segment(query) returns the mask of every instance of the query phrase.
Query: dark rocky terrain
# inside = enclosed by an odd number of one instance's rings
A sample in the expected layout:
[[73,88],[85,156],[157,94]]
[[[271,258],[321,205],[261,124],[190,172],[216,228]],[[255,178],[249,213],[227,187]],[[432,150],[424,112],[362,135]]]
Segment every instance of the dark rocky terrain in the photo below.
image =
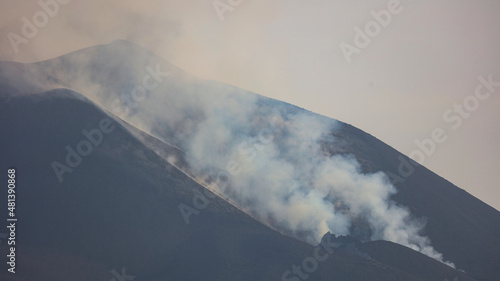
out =
[[[184,152],[178,148],[180,129],[156,126],[148,134],[135,125],[123,120],[124,112],[108,110],[115,93],[124,93],[141,82],[143,75],[134,73],[148,65],[161,64],[171,75],[167,88],[159,87],[163,92],[178,92],[187,98],[200,92],[206,95],[216,94],[219,89],[232,89],[232,95],[256,95],[230,86],[196,79],[141,48],[119,40],[110,44],[86,49],[47,61],[33,64],[0,62],[0,93],[1,169],[16,168],[17,172],[17,274],[0,271],[1,280],[109,280],[113,278],[112,270],[119,272],[123,268],[137,280],[281,280],[285,271],[315,255],[315,247],[259,221],[227,201],[213,194],[190,176]],[[328,233],[322,239],[335,242],[338,247],[330,252],[320,250],[329,257],[319,262],[317,268],[307,276],[289,275],[284,280],[455,280],[500,280],[500,213],[471,195],[425,168],[416,164],[410,176],[403,177],[398,169],[405,156],[372,136],[342,122],[340,128],[332,133],[336,142],[323,141],[322,147],[326,154],[353,154],[366,174],[381,171],[392,176],[398,191],[392,198],[396,203],[409,209],[413,216],[426,219],[425,234],[431,239],[433,247],[465,273],[456,270],[409,248],[387,241],[368,241],[362,222],[354,226],[353,237],[336,238]],[[103,134],[102,140],[60,183],[51,165],[55,160],[64,164],[68,146],[75,148],[85,137],[81,131],[96,129],[106,119],[113,131]],[[179,210],[180,204],[193,205],[193,198],[204,193],[209,203],[186,223]],[[281,106],[293,114],[305,110],[274,100],[258,96],[257,103],[265,114],[269,108]],[[88,91],[84,82],[77,80],[85,74],[98,86],[99,100],[81,93]],[[175,167],[162,156],[173,154],[179,159]],[[6,242],[0,244],[2,263],[6,262]],[[195,121],[201,118],[193,111],[190,118]],[[6,211],[6,200],[1,200],[0,208]],[[6,181],[6,172],[0,176]]]

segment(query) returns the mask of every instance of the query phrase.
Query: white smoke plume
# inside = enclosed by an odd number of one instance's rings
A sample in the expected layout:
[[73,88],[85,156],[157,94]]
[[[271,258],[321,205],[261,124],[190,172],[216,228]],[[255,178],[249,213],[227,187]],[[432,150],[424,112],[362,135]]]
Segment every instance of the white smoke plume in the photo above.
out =
[[[140,51],[124,42],[117,42],[109,46],[78,53],[64,59],[31,66],[33,74],[39,68],[44,70],[38,75],[48,75],[57,86],[74,89],[133,125],[184,150],[192,173],[201,178],[212,178],[219,171],[225,171],[229,176],[229,185],[211,185],[218,193],[258,219],[280,231],[311,243],[318,243],[322,236],[329,231],[338,235],[360,235],[367,240],[387,240],[404,245],[444,262],[442,255],[434,250],[429,239],[421,234],[424,227],[422,221],[412,217],[408,210],[392,201],[391,197],[396,191],[384,173],[365,174],[361,170],[360,165],[352,155],[331,154],[323,144],[335,144],[333,133],[342,123],[284,103],[262,97],[228,85],[196,79],[179,69],[167,63],[158,64],[158,60],[148,52]],[[144,95],[139,101],[130,100],[131,92],[154,70],[162,74],[158,79],[158,86]],[[126,61],[118,54],[137,54]],[[99,75],[95,75],[95,69],[100,69]]]
[[396,191],[384,173],[362,174],[360,165],[353,156],[345,155],[326,156],[321,146],[321,142],[336,142],[330,134],[340,126],[338,122],[307,112],[289,113],[279,110],[257,105],[258,100],[255,96],[245,97],[226,96],[213,102],[213,106],[205,104],[205,118],[197,125],[192,137],[188,139],[185,148],[189,155],[189,162],[194,170],[201,174],[216,169],[225,170],[230,176],[230,183],[219,188],[218,193],[222,194],[243,209],[280,230],[313,243],[319,242],[322,236],[329,231],[339,235],[349,235],[353,223],[360,218],[368,223],[372,240],[387,240],[404,245],[453,266],[453,264],[444,261],[442,255],[433,249],[428,238],[419,234],[425,224],[413,218],[407,209],[396,205],[390,198]]

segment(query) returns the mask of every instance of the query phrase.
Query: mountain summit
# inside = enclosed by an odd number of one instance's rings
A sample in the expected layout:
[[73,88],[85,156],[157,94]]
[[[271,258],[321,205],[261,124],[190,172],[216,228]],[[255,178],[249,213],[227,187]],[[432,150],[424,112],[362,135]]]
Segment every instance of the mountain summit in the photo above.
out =
[[500,213],[377,139],[345,123],[318,115],[298,107],[221,83],[198,79],[147,51],[126,41],[115,41],[109,44],[88,48],[46,61],[29,64],[0,62],[0,107],[2,138],[2,168],[18,170],[18,215],[19,267],[14,280],[63,280],[108,280],[125,271],[141,280],[367,280],[500,280]]

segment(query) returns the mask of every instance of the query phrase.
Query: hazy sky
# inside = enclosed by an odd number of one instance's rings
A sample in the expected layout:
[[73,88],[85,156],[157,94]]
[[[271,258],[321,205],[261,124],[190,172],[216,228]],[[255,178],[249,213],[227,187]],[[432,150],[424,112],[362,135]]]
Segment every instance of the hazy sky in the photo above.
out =
[[[415,141],[431,137],[435,128],[442,128],[447,136],[446,141],[436,144],[435,152],[425,155],[424,166],[500,210],[500,86],[488,97],[481,100],[473,98],[480,76],[500,82],[500,0],[442,0],[438,1],[384,0],[282,0],[198,0],[150,1],[112,0],[108,1],[50,0],[32,1],[0,0],[0,60],[30,62],[48,59],[85,47],[106,43],[118,39],[126,39],[146,48],[198,77],[222,81],[270,97],[285,101],[351,124],[375,136],[407,155],[418,149]],[[382,25],[370,23],[375,20],[371,12],[392,10],[391,18]],[[362,38],[355,42],[356,26],[364,31],[368,23],[372,37],[362,46]],[[28,39],[23,33],[23,17],[39,26],[36,31],[28,30]],[[46,18],[40,3],[58,3],[58,8]],[[357,49],[348,62],[340,46],[343,42]],[[231,8],[220,16],[214,7],[214,2]],[[453,106],[463,104],[465,99],[467,103],[461,116]],[[488,92],[484,86],[478,91],[484,95]],[[14,37],[23,42],[11,44]],[[449,120],[442,118],[446,112]]]

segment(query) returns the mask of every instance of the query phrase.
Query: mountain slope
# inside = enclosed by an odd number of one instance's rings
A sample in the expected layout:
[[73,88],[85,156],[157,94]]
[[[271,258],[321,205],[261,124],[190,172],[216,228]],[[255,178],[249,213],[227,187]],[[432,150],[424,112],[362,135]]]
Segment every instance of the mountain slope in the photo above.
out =
[[[163,271],[164,276],[194,274],[177,263],[189,259],[185,255],[180,259],[167,254],[187,237],[202,239],[206,236],[212,241],[226,237],[220,231],[202,234],[222,220],[216,211],[195,234],[177,233],[185,223],[178,209],[179,203],[192,204],[193,192],[184,186],[203,188],[164,160],[174,153],[177,161],[187,161],[180,166],[189,167],[190,159],[182,159],[183,152],[175,149],[191,136],[188,129],[203,121],[205,117],[199,110],[198,103],[222,95],[243,105],[250,99],[256,110],[255,116],[270,116],[275,108],[292,115],[311,114],[300,108],[215,82],[199,80],[141,48],[124,41],[118,41],[110,44],[89,48],[47,61],[28,65],[4,62],[0,63],[0,93],[2,120],[13,120],[12,123],[2,123],[2,132],[11,137],[2,140],[2,147],[7,153],[5,165],[28,167],[30,174],[36,175],[30,185],[50,186],[61,185],[49,164],[53,161],[64,161],[66,145],[75,145],[82,140],[81,128],[95,128],[104,115],[87,109],[80,112],[61,102],[72,100],[86,101],[83,97],[60,90],[43,93],[38,92],[60,87],[76,90],[107,109],[111,117],[120,117],[132,124],[115,138],[115,133],[109,135],[113,140],[106,146],[108,138],[71,173],[65,173],[63,184],[84,195],[80,200],[78,195],[59,191],[29,191],[48,202],[57,198],[72,198],[73,202],[59,202],[57,206],[68,211],[90,209],[92,213],[75,220],[83,222],[79,227],[72,224],[66,229],[49,229],[33,244],[41,246],[42,241],[60,240],[50,248],[72,247],[68,238],[94,237],[85,245],[93,245],[100,240],[81,227],[99,215],[99,208],[111,212],[111,206],[134,206],[135,212],[150,207],[150,203],[139,203],[131,199],[136,197],[151,203],[160,194],[166,193],[172,196],[158,201],[173,202],[168,208],[157,202],[157,208],[138,215],[129,209],[124,217],[136,217],[138,228],[144,227],[139,218],[150,218],[159,213],[168,213],[175,222],[169,231],[169,246],[165,246],[161,260],[176,260],[176,265]],[[415,172],[404,178],[398,170],[401,154],[375,138],[347,124],[339,123],[338,129],[331,131],[333,139],[323,138],[321,145],[324,152],[331,155],[354,155],[364,173],[385,172],[399,177],[395,182],[398,192],[391,197],[398,205],[408,208],[413,216],[426,220],[425,235],[429,237],[435,249],[470,275],[482,280],[500,280],[500,213],[482,202],[421,166],[414,165]],[[271,244],[287,243],[300,254],[284,254],[284,262],[270,270],[277,276],[288,267],[309,255],[313,249],[309,246],[271,231],[277,238]],[[97,244],[103,258],[95,263],[103,268],[120,268],[118,253],[127,247],[124,243],[108,241],[113,247]],[[234,232],[228,237],[254,232],[254,228],[269,230],[220,199],[213,199],[221,204],[221,209],[240,214],[233,220],[224,222],[224,229],[240,228],[240,215],[252,223],[248,231]],[[333,257],[331,266],[336,276],[354,276],[346,269],[355,262],[370,263],[365,258],[349,257],[349,263]],[[130,98],[137,86],[144,86],[145,77],[157,73],[158,79],[149,79],[148,84],[157,85],[142,98]],[[193,253],[197,246],[212,252],[228,248],[220,243],[208,249],[200,244],[179,246],[174,249],[186,249],[186,255]],[[123,222],[118,230],[108,230],[103,237],[113,237],[124,232],[122,240],[130,242],[132,238]],[[111,198],[119,186],[127,186],[131,193],[127,202]],[[407,265],[389,262],[387,257],[382,257],[383,262],[393,270],[409,277]],[[213,262],[220,268],[226,255],[218,253],[196,261],[203,263]],[[144,147],[145,138],[157,142],[156,147],[169,152],[160,158],[151,150],[154,146]],[[213,201],[197,216],[190,217],[196,222],[203,220],[214,206]],[[153,262],[137,261],[139,269],[133,271],[153,278],[144,264]],[[265,265],[245,261],[246,274],[256,274],[252,271]],[[360,239],[368,239],[364,224],[360,223],[354,231]],[[113,225],[113,218],[121,218],[121,213],[116,212],[99,222],[105,225]],[[145,196],[137,187],[145,184],[155,187],[149,196]],[[56,226],[62,224],[64,215],[52,210],[45,216],[58,218]],[[385,277],[384,272],[373,273],[377,265],[358,273]],[[28,223],[39,226],[30,230],[43,229],[42,219],[38,216]],[[46,206],[33,198],[27,205],[36,207],[37,212]],[[82,191],[95,183],[100,187],[109,186],[103,190]],[[152,245],[166,243],[148,237],[147,249]],[[88,164],[95,157],[94,163],[111,163],[96,166],[106,174],[96,172],[96,167]],[[45,157],[33,157],[40,154],[39,143],[53,143],[42,148]],[[401,252],[388,244],[383,244],[388,253]],[[105,195],[106,200],[92,206],[88,203]],[[241,253],[233,249],[227,256],[230,260]],[[134,131],[134,126],[148,133],[137,140],[140,131]],[[171,194],[165,191],[165,185],[176,190]],[[140,241],[132,251],[140,253]],[[452,280],[455,276],[446,272],[447,279]],[[57,239],[50,238],[53,233],[59,233]],[[38,110],[37,116],[25,117]],[[328,271],[317,276],[331,276]],[[429,280],[426,274],[417,278]],[[161,272],[159,264],[153,272]],[[204,276],[217,277],[216,272]],[[74,116],[71,122],[65,122],[70,116]],[[352,280],[364,280],[361,275]],[[144,167],[157,167],[150,171]],[[55,107],[63,112],[53,112]],[[38,109],[42,103],[46,109]],[[286,233],[299,237],[298,233]],[[224,273],[232,272],[225,267]],[[90,122],[88,116],[94,116]],[[149,225],[154,222],[142,222]]]
[[373,137],[347,124],[338,133],[342,138],[342,144],[337,143],[335,147],[330,147],[332,152],[343,153],[353,153],[363,165],[365,172],[382,171],[394,174],[394,181],[398,189],[398,193],[394,195],[394,200],[410,209],[412,214],[426,219],[426,233],[432,239],[434,247],[439,251],[446,253],[447,257],[456,263],[457,267],[486,280],[496,280],[500,275],[500,216],[498,211],[420,165],[414,163],[409,165],[415,170],[411,173],[400,173],[398,169],[407,163],[411,163],[410,159]]
[[[1,129],[10,137],[2,139],[2,167],[16,167],[18,179],[17,189],[19,226],[17,231],[18,249],[18,271],[14,277],[3,270],[0,274],[7,280],[65,280],[108,280],[112,278],[111,270],[125,268],[128,275],[136,276],[138,280],[278,280],[286,269],[312,255],[315,248],[271,230],[217,197],[211,198],[208,206],[187,225],[178,209],[180,203],[190,204],[195,194],[193,190],[204,192],[201,187],[145,147],[117,122],[113,121],[114,128],[71,173],[65,174],[63,182],[59,182],[51,166],[52,161],[65,161],[65,146],[74,146],[86,138],[80,131],[94,129],[101,121],[114,119],[73,92],[55,90],[34,96],[12,97],[0,111]],[[332,253],[310,276],[309,280],[423,280],[371,259],[338,250]],[[457,272],[441,264],[440,274],[452,278]],[[423,260],[433,261],[422,255]],[[0,244],[3,253],[5,244]]]

